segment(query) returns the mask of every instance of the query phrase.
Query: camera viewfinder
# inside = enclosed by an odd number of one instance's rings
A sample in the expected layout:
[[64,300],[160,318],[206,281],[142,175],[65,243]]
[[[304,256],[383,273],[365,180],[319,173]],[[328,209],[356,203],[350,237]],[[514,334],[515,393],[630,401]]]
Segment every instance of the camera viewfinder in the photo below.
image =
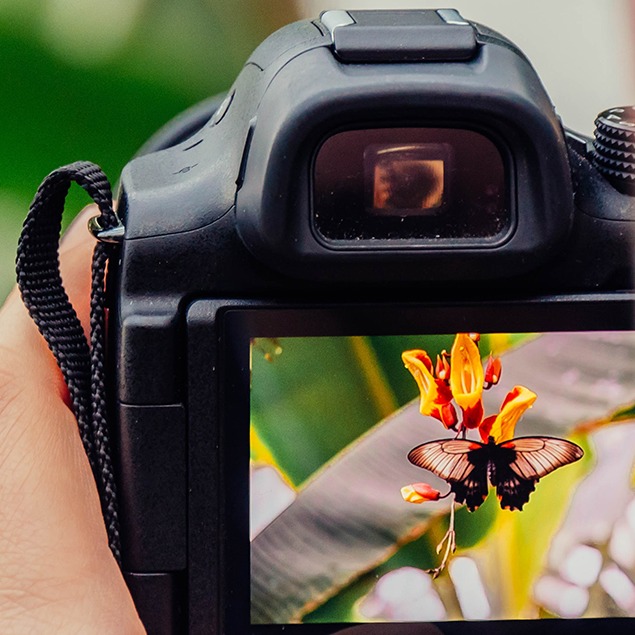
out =
[[504,152],[490,139],[479,132],[457,128],[421,128],[350,129],[330,136],[319,148],[314,162],[312,208],[313,229],[319,239],[336,247],[362,248],[381,243],[381,247],[403,246],[405,241],[442,246],[446,243],[480,246],[501,244],[508,237],[513,225],[509,178]]

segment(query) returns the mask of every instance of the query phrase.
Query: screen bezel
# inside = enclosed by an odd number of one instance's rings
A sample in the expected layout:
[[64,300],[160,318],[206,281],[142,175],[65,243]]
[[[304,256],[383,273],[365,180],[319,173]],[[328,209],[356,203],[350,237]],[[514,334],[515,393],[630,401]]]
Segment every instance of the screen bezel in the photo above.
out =
[[[635,300],[632,294],[567,298],[557,297],[533,301],[427,304],[341,305],[300,308],[271,304],[232,307],[230,302],[217,310],[219,357],[219,425],[221,491],[219,603],[222,632],[263,634],[307,632],[321,634],[337,633],[355,624],[314,624],[250,625],[249,460],[249,342],[252,337],[381,335],[435,334],[462,331],[489,332],[531,332],[635,330]],[[442,622],[434,624],[443,633],[507,633],[511,625],[522,632],[561,632],[565,628],[577,633],[597,631],[598,619],[587,618],[579,620],[535,620],[476,622]],[[633,620],[621,618],[611,621],[611,630],[625,626],[625,633],[632,628]],[[382,633],[383,624],[365,624],[368,633]]]

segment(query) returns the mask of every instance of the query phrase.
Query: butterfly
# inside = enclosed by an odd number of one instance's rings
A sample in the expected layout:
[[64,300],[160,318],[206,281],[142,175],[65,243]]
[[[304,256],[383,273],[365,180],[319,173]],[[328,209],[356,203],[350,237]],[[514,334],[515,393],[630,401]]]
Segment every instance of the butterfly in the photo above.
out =
[[564,439],[542,436],[516,438],[497,444],[491,436],[486,444],[471,440],[457,439],[436,440],[415,447],[408,455],[409,461],[417,466],[428,470],[447,481],[455,495],[456,503],[465,503],[470,511],[475,511],[488,495],[488,479],[494,487],[503,509],[521,510],[540,478],[563,466],[579,460],[585,452],[578,445]]

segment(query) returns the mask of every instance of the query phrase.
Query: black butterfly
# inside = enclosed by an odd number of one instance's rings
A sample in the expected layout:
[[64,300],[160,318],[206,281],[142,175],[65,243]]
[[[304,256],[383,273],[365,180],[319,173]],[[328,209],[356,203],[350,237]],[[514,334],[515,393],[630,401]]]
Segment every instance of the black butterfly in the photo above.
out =
[[454,439],[432,441],[416,447],[408,453],[408,459],[415,465],[430,471],[448,482],[458,503],[465,503],[470,511],[475,511],[488,495],[488,479],[495,488],[503,509],[522,509],[539,479],[560,467],[579,460],[585,454],[580,447],[569,441],[558,438],[538,436],[516,438],[497,444],[491,436],[486,444],[470,440]]

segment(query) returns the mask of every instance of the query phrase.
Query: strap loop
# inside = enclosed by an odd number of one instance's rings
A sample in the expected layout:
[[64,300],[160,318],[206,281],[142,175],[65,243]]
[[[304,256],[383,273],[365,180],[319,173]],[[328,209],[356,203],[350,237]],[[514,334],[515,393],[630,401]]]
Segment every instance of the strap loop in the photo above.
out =
[[[68,387],[81,438],[93,472],[100,496],[110,547],[117,561],[121,565],[121,556],[117,499],[105,394],[105,268],[114,246],[101,235],[116,234],[118,243],[123,237],[123,227],[113,208],[111,188],[106,176],[98,166],[89,162],[77,162],[60,168],[49,174],[40,186],[32,203],[19,240],[16,267],[18,284],[25,305],[56,359]],[[93,254],[91,291],[90,346],[86,340],[81,323],[64,289],[60,273],[58,253],[64,203],[72,181],[78,183],[97,204],[101,214],[93,224],[99,227],[100,235]]]
[[88,224],[88,228],[95,238],[101,242],[118,244],[122,242],[125,234],[125,226],[118,220],[119,224],[113,227],[106,229],[102,227],[99,216],[96,216],[89,219]]

